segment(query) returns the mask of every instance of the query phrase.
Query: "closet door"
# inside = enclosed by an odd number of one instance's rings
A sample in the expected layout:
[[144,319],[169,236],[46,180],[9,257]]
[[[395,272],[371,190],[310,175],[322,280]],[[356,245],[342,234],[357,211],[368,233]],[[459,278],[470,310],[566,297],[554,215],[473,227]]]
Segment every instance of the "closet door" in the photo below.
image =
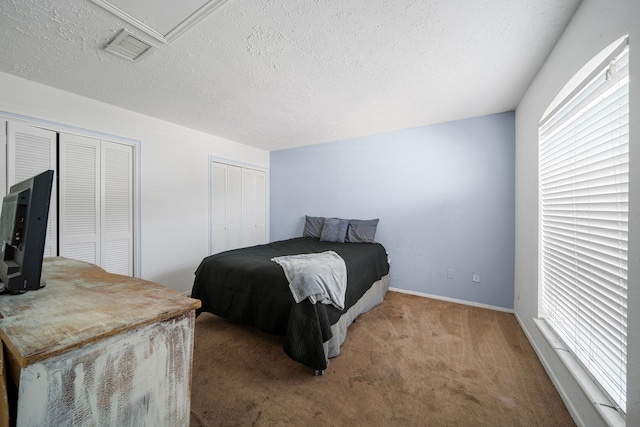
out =
[[235,166],[227,165],[227,177],[228,181],[227,188],[227,250],[239,248],[243,246],[242,241],[242,224],[241,220],[242,204],[242,168]]
[[255,171],[255,183],[254,206],[254,235],[253,239],[254,245],[266,243],[266,173],[262,171]]
[[243,246],[250,246],[265,243],[265,172],[245,168],[242,171],[242,242]]
[[212,162],[211,167],[211,235],[211,253],[213,254],[228,250],[265,243],[266,239],[266,176],[265,172],[217,162]]
[[226,217],[227,219],[227,166],[216,162],[212,162],[211,169],[211,253],[215,254],[226,250],[227,246]]
[[127,145],[106,141],[101,141],[100,165],[101,201],[101,260],[100,265],[109,272],[130,276],[134,275],[133,262],[133,155],[133,147]]
[[211,246],[211,253],[215,254],[226,250],[238,248],[242,246],[241,211],[242,207],[242,168],[212,161],[211,168]]
[[60,134],[60,255],[92,263],[102,267],[108,272],[132,276],[134,272],[133,221],[133,147],[127,145],[76,135]]
[[[56,147],[57,133],[52,131],[43,129],[14,122],[7,122],[7,191],[11,185],[50,169],[56,171]],[[57,184],[54,178],[50,203],[45,246],[44,257],[58,256],[57,227]]]
[[60,191],[59,195],[60,209],[60,255],[66,257],[101,265],[100,224],[100,186],[98,170],[100,172],[100,140],[81,136],[66,134],[60,134]]

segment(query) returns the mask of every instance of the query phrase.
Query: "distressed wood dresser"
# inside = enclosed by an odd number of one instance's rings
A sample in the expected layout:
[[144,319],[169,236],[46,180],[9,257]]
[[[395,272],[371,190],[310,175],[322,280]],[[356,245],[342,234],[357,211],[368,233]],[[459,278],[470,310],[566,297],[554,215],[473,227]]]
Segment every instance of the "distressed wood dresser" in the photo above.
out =
[[[44,288],[18,295],[0,295],[0,337],[4,350],[0,352],[0,426],[11,423],[20,426],[96,425],[103,426],[188,426],[190,417],[190,394],[195,315],[200,302],[163,286],[144,280],[108,273],[95,265],[59,257],[45,259],[42,275],[47,284]],[[17,399],[7,399],[7,389],[16,391]]]

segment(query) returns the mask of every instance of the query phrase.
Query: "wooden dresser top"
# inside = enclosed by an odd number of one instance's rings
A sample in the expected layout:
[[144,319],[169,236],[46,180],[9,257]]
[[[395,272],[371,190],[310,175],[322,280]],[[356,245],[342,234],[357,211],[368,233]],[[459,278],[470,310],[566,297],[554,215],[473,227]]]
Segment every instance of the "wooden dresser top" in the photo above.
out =
[[187,297],[176,291],[158,284],[140,279],[108,273],[103,269],[92,264],[60,257],[44,259],[42,277],[46,282],[46,287],[17,295],[0,294],[0,337],[13,357],[22,367],[40,360],[143,325],[168,319],[200,307],[201,301]]

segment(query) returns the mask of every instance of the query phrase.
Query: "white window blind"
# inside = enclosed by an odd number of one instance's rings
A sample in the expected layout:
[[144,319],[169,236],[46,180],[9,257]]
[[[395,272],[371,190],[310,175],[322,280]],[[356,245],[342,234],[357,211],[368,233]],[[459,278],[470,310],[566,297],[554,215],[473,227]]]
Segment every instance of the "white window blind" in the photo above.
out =
[[602,64],[562,103],[539,124],[539,179],[540,185],[542,298],[541,315],[591,376],[623,414],[626,410],[627,317],[627,278],[629,135],[629,50],[626,42]]

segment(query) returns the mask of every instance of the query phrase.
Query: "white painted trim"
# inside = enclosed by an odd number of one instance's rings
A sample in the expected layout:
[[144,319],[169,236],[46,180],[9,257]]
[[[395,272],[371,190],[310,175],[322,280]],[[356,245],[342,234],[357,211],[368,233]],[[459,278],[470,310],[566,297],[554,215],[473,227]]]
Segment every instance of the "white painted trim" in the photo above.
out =
[[98,5],[132,25],[143,32],[164,44],[170,43],[210,14],[228,0],[211,0],[201,7],[166,34],[162,34],[121,9],[112,4],[106,0],[92,0],[92,2]]
[[134,196],[133,200],[134,224],[134,236],[133,247],[135,259],[134,268],[134,277],[141,278],[142,276],[142,269],[141,224],[141,170],[141,141],[137,141],[133,146],[134,150],[133,154],[134,158],[135,172],[133,176]]
[[616,409],[612,407],[610,401],[594,382],[588,374],[543,319],[535,318],[533,320],[542,335],[549,343],[562,362],[574,378],[587,397],[593,404],[598,414],[601,416],[608,426],[615,427],[624,427],[626,423],[622,415]]
[[[6,120],[18,122],[23,124],[46,129],[57,132],[68,133],[88,137],[112,141],[127,144],[134,147],[134,163],[135,167],[134,180],[134,237],[133,247],[135,259],[134,264],[134,277],[140,278],[142,270],[141,257],[142,250],[141,243],[141,204],[140,200],[141,196],[141,149],[142,141],[117,135],[101,132],[37,118],[8,112],[0,110],[0,120]],[[6,157],[0,157],[5,159],[1,164],[6,165],[6,161]],[[4,137],[6,140],[6,127],[5,125]]]
[[[595,410],[602,418],[603,424],[612,427],[624,427],[626,422],[619,412],[607,406],[603,406],[602,402],[608,402],[607,398],[593,382],[571,355],[564,347],[562,343],[541,319],[534,318],[533,320],[542,335],[566,368],[574,378],[576,382],[585,395],[586,400],[591,401]],[[526,328],[517,313],[514,313],[517,321],[557,390],[577,426],[582,427],[591,427],[592,423],[585,421],[575,404],[577,400],[571,396],[563,382],[559,378],[551,362]]]
[[165,35],[167,42],[171,42],[176,39],[190,28],[195,25],[225,3],[228,0],[217,0],[219,1],[212,0],[203,6],[193,14]]
[[100,6],[106,10],[122,19],[132,25],[146,34],[163,43],[167,45],[168,41],[164,35],[153,29],[121,9],[115,6],[109,2],[104,0],[92,0],[92,2]]
[[514,310],[501,307],[478,303],[462,300],[435,295],[412,291],[405,290],[393,287],[390,287],[389,290],[401,293],[434,299],[466,305],[481,308],[497,311],[505,312],[510,313],[514,313]]
[[106,133],[78,127],[32,117],[8,112],[0,110],[0,119],[2,118],[23,123],[23,124],[40,127],[58,132],[70,133],[100,139],[107,139],[114,142],[119,142],[131,144],[141,144],[140,140],[133,139],[113,134]]
[[209,163],[214,162],[221,163],[229,165],[236,166],[243,168],[246,168],[254,170],[266,172],[268,175],[269,168],[264,167],[249,163],[236,161],[231,159],[220,157],[213,155],[209,155]]
[[574,421],[580,427],[587,427],[587,425],[580,415],[580,413],[577,409],[562,383],[559,379],[555,371],[551,367],[550,361],[545,357],[544,353],[533,339],[528,330],[525,328],[523,323],[516,312],[514,313],[515,317],[528,340],[538,357],[554,385],[558,391],[563,401]]
[[[7,165],[7,132],[8,130],[7,125],[7,121],[0,117],[0,124],[1,128],[0,135],[0,165]],[[8,168],[5,167],[4,172],[0,174],[0,197],[4,197],[7,193],[8,189],[7,186],[8,172]]]
[[594,78],[597,73],[607,66],[612,60],[618,56],[629,43],[629,34],[621,37],[601,51],[580,69],[564,86],[559,92],[544,112],[537,126],[541,126],[550,119],[570,100],[589,82]]

